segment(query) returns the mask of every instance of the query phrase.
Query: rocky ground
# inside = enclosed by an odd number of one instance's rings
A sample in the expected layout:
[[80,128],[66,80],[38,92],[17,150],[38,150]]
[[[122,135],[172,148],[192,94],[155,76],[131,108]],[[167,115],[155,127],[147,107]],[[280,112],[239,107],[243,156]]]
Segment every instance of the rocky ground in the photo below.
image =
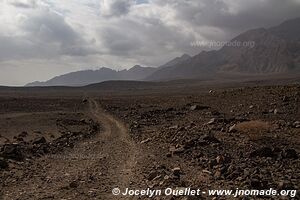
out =
[[140,145],[143,153],[137,167],[138,171],[136,174],[142,174],[142,178],[138,179],[134,186],[138,188],[145,188],[184,187],[188,186],[205,190],[210,189],[229,189],[234,188],[255,189],[274,188],[279,190],[284,189],[300,189],[300,163],[299,159],[300,145],[300,85],[291,86],[274,86],[228,89],[216,91],[208,90],[199,94],[189,95],[140,96],[117,98],[102,98],[100,102],[104,108],[127,123],[130,128],[130,133],[135,142]]
[[[187,91],[188,95],[173,93],[169,95],[164,93],[127,95],[104,95],[87,99],[77,98],[72,99],[58,98],[46,99],[16,98],[0,97],[0,122],[1,126],[0,149],[0,198],[9,199],[119,199],[111,194],[111,189],[115,187],[122,189],[129,187],[133,189],[190,187],[204,190],[211,189],[288,189],[299,190],[300,186],[300,121],[300,85],[295,85],[281,86],[245,87],[230,89],[206,89],[199,91]],[[156,197],[156,199],[193,199],[185,197]],[[203,195],[195,199],[213,199]],[[299,199],[299,195],[294,198]]]

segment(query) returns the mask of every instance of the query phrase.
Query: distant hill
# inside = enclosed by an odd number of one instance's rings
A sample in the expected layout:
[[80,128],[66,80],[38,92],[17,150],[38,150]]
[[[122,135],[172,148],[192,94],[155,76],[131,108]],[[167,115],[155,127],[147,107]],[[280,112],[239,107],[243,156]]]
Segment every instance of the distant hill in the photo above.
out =
[[[262,28],[246,31],[248,32],[243,33],[231,40],[232,44],[235,41],[240,42],[241,45],[232,46],[226,45],[219,50],[209,51],[205,51],[178,64],[178,63],[159,69],[145,79],[150,81],[157,80],[190,79],[192,78],[201,79],[208,79],[215,76],[218,73],[222,73],[241,74],[239,73],[260,74],[287,73],[300,73],[300,18],[296,18],[285,22],[278,26],[267,29]],[[254,42],[255,46],[244,45],[250,42]]]
[[174,59],[170,61],[165,64],[160,66],[159,68],[162,69],[160,68],[164,68],[179,64],[191,58],[191,56],[187,54],[183,54],[182,56],[178,57],[177,57]]
[[53,78],[47,81],[43,82],[33,82],[26,85],[27,87],[38,86],[82,86],[90,84],[102,82],[112,80],[141,80],[153,73],[157,68],[146,67],[142,67],[137,65],[128,70],[124,70],[118,71],[103,67],[97,70],[89,70],[73,72],[59,76]]

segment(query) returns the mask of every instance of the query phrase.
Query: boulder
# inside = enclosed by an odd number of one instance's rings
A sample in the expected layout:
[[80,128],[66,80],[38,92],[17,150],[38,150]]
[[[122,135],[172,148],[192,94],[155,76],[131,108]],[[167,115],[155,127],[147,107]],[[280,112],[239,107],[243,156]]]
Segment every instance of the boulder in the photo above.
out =
[[204,137],[203,140],[209,143],[221,143],[220,140],[219,140],[213,136],[212,135],[208,135]]
[[0,169],[7,169],[8,168],[8,164],[6,160],[2,158],[0,158]]
[[25,156],[24,152],[24,148],[19,144],[5,144],[2,149],[1,156],[7,159],[11,159],[15,160],[20,161],[24,160]]
[[250,157],[273,157],[274,155],[273,150],[269,147],[264,147],[260,148],[250,153]]
[[180,167],[176,167],[172,169],[172,172],[174,176],[180,176],[180,174],[182,174],[181,168]]
[[40,137],[35,138],[32,142],[33,145],[37,145],[46,143],[47,142],[45,138],[45,137],[42,136]]
[[296,150],[292,149],[287,149],[282,152],[282,156],[283,158],[292,159],[298,159],[298,152],[297,154]]

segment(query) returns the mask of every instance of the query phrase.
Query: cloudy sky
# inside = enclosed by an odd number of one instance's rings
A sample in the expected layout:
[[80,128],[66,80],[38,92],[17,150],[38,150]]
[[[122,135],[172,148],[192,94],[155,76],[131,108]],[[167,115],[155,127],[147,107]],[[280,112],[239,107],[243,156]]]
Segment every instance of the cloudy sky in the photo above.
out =
[[185,53],[193,55],[198,53],[203,49],[189,45],[194,41],[226,41],[248,29],[260,27],[268,27],[279,24],[284,20],[300,16],[300,0],[187,0],[0,0],[0,85],[20,85],[37,80],[46,80],[63,73],[84,69],[94,69],[105,66],[115,69],[128,68],[136,64],[147,66],[158,66],[175,57]]

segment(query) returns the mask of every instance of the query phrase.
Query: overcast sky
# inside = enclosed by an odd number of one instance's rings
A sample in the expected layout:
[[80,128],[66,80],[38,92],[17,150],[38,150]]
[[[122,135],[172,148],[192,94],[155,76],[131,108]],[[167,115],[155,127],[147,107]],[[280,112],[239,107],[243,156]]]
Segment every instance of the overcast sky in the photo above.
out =
[[194,41],[226,41],[248,29],[262,27],[269,27],[280,23],[284,20],[300,16],[300,0],[0,0],[0,85],[20,85],[37,80],[46,80],[63,73],[85,69],[95,69],[101,67],[109,67],[115,69],[129,68],[136,64],[144,66],[158,66],[175,57],[185,53],[193,55],[199,53],[202,49],[198,47],[193,47],[189,44]]

